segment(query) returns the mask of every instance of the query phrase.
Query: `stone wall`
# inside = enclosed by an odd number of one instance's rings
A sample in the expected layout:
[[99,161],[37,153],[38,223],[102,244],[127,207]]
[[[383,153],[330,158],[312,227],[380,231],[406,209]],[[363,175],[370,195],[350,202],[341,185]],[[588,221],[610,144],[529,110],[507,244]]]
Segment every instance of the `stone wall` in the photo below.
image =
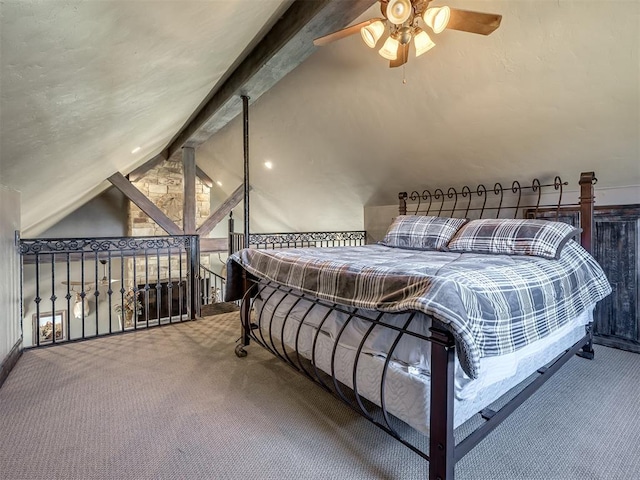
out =
[[[145,174],[143,178],[132,183],[169,217],[173,221],[182,228],[183,202],[183,170],[182,161],[168,160]],[[160,227],[134,204],[130,202],[129,211],[129,236],[153,236],[166,235],[165,231]],[[196,176],[196,225],[200,225],[210,214],[210,188],[204,184]]]
[[[170,159],[146,173],[141,179],[132,183],[182,229],[184,195],[183,188],[183,167],[181,159],[177,161]],[[128,230],[128,236],[163,236],[168,234],[133,203],[129,201]],[[153,255],[148,258],[148,267],[145,273],[144,259],[136,259],[136,281],[138,285],[145,283],[145,277],[155,284],[158,277],[162,280],[168,279],[169,264],[166,257],[160,258],[159,275],[156,257]],[[210,188],[196,177],[196,228],[210,215]],[[172,255],[171,268],[171,279],[177,279],[180,267],[177,253]],[[187,268],[186,255],[182,255],[182,266],[183,278]],[[129,273],[128,278],[133,278],[133,262],[130,261],[127,269]],[[208,267],[208,256],[201,258],[201,263]]]

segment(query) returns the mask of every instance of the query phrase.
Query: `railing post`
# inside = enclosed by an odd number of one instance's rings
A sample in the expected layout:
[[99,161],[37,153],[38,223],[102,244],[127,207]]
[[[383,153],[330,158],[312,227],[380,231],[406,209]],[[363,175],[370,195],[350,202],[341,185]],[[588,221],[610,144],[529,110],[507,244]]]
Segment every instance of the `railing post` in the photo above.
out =
[[228,229],[228,242],[229,240],[228,253],[230,255],[234,253],[235,253],[234,248],[234,225],[233,212],[229,212]]
[[189,247],[187,251],[189,267],[189,315],[191,320],[195,320],[197,316],[200,316],[199,285],[199,260],[200,256],[199,247],[199,235],[189,235]]

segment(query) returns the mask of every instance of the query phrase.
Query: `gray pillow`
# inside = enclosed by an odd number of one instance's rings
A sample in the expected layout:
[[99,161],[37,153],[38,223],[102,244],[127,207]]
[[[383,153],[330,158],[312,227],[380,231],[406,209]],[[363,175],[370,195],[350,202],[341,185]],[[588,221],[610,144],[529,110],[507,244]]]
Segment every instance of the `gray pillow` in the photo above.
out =
[[518,255],[529,255],[552,259],[558,259],[566,242],[582,230],[565,223],[545,220],[523,219],[481,219],[468,222],[459,230],[447,246],[447,251]]
[[460,227],[468,220],[466,219],[437,217],[431,216],[402,215],[395,218],[388,230],[384,239],[378,243],[391,247],[419,250],[442,250]]

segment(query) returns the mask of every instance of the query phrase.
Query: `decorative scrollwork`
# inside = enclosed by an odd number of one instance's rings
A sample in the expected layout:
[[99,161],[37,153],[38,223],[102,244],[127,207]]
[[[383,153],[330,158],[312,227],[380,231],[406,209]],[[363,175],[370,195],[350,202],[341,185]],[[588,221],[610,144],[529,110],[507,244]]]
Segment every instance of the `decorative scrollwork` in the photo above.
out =
[[[563,182],[560,177],[556,176],[553,183],[543,184],[537,179],[533,180],[529,186],[524,186],[517,180],[512,182],[510,189],[505,189],[501,182],[496,182],[492,188],[493,194],[489,200],[489,191],[483,184],[479,184],[475,190],[465,185],[460,190],[450,187],[446,191],[440,188],[436,189],[432,195],[430,191],[425,189],[420,196],[416,190],[409,196],[400,197],[400,210],[406,212],[407,208],[406,201],[418,202],[414,214],[430,215],[432,199],[438,201],[438,217],[444,212],[450,216],[463,216],[467,219],[471,211],[479,211],[479,218],[486,218],[489,211],[495,211],[495,218],[499,218],[502,212],[511,209],[513,213],[513,218],[517,218],[524,209],[535,209],[536,213],[541,206],[542,191],[545,187],[547,194],[551,192],[551,186],[556,192],[557,202],[543,207],[555,207],[558,214],[563,202],[563,187],[568,182]],[[527,190],[533,193],[535,198],[526,197]],[[535,203],[528,205],[523,205],[528,199]],[[428,208],[419,208],[428,201]],[[587,181],[595,181],[589,176]],[[460,201],[461,197],[466,201]]]
[[520,207],[522,189],[520,184],[517,180],[512,183],[512,185],[511,189],[513,193],[518,195],[517,200],[516,207],[514,210],[514,218],[518,218],[517,217]]
[[314,245],[317,243],[331,244],[346,245],[363,244],[366,238],[366,232],[362,231],[344,231],[340,232],[295,232],[271,233],[249,234],[249,244],[259,246],[263,248],[276,248],[301,246]]
[[150,250],[156,250],[172,248],[186,249],[191,246],[193,236],[164,236],[160,237],[119,237],[60,239],[20,239],[20,254],[25,255],[33,255],[47,253],[76,253],[89,252],[94,253],[116,251],[128,251],[132,252]]
[[[424,190],[422,193],[422,199],[429,202],[426,211],[426,215],[428,215],[431,209],[432,204],[433,196],[429,190]],[[418,214],[418,210],[416,210],[416,214]]]

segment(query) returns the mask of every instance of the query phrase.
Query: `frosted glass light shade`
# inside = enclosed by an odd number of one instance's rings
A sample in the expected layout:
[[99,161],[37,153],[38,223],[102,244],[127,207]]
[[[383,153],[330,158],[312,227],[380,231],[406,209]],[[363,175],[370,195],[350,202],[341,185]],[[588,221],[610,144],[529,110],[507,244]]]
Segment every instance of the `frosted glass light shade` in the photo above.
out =
[[389,21],[394,24],[400,25],[407,21],[411,15],[412,11],[412,5],[410,0],[390,0],[386,8],[386,15]]
[[384,58],[390,60],[397,60],[397,54],[399,43],[395,38],[389,37],[385,42],[383,46],[379,51],[379,54]]
[[383,22],[380,20],[378,20],[365,27],[360,30],[362,37],[364,41],[370,48],[374,48],[376,44],[384,32],[385,28]]
[[429,50],[435,46],[435,44],[425,31],[421,31],[415,35],[414,39],[414,43],[416,54],[416,58]]
[[429,8],[424,12],[423,17],[426,24],[437,34],[442,32],[446,27],[449,21],[450,17],[450,9],[447,5],[442,7],[437,7]]

